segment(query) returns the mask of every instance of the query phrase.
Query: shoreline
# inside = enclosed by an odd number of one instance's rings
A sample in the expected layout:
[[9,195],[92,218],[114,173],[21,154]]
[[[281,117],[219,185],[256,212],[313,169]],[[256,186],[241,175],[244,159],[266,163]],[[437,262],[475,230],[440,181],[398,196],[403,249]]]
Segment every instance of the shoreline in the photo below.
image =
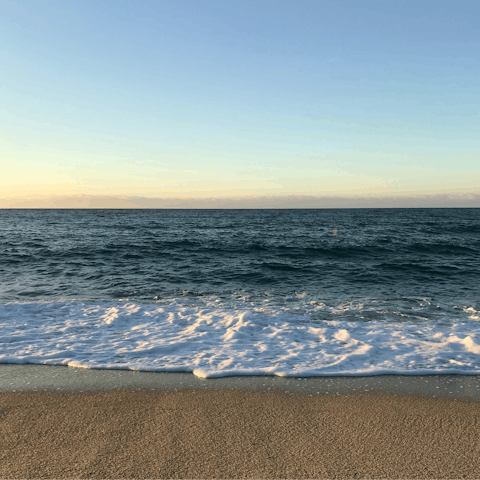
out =
[[423,395],[439,398],[480,401],[480,375],[462,375],[458,374],[349,376],[295,377],[261,376],[234,376],[204,379],[196,377],[193,373],[181,372],[148,372],[128,370],[87,369],[62,366],[27,364],[0,364],[0,393],[5,392],[41,391],[46,392],[78,392],[140,390],[160,391],[164,392],[186,390],[241,390],[283,392],[313,394],[348,394],[373,392],[397,395],[406,394]]
[[99,479],[141,478],[280,479],[314,478],[321,479],[476,479],[480,478],[480,377],[459,375],[285,378],[279,377],[226,377],[203,380],[190,373],[171,373],[93,370],[41,365],[0,365],[0,478]]

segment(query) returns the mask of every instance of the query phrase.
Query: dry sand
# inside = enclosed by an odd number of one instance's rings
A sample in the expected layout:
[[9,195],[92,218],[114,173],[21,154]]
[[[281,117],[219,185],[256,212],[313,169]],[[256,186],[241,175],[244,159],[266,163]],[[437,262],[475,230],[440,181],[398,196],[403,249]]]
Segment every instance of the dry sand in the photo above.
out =
[[0,393],[0,478],[7,478],[257,478],[356,478],[432,478],[480,478],[480,402],[404,394],[358,393],[347,395],[318,395],[236,390],[159,392],[129,390],[79,393],[11,392]]

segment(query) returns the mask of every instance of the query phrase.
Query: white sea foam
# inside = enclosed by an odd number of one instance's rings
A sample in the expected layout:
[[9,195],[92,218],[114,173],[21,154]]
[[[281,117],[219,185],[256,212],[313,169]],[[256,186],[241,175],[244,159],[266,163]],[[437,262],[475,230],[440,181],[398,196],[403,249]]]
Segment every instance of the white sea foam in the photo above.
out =
[[[346,307],[331,308],[331,314],[336,320],[315,320],[308,314],[298,315],[280,310],[263,313],[253,308],[220,308],[212,305],[150,304],[137,304],[129,302],[111,302],[95,303],[79,301],[63,302],[0,303],[0,363],[26,363],[68,365],[72,367],[142,370],[147,371],[190,371],[202,378],[236,375],[266,374],[284,376],[347,375],[449,373],[480,374],[480,324],[477,310],[464,306],[465,318],[439,322],[359,321],[342,320],[341,313]],[[358,318],[362,318],[362,306],[357,304]]]

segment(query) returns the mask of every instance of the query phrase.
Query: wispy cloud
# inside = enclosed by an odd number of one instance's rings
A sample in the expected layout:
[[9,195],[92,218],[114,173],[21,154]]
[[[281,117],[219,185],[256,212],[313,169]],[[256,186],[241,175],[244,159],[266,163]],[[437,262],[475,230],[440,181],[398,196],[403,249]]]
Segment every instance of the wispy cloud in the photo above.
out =
[[186,198],[153,198],[133,196],[84,195],[68,196],[52,196],[20,198],[0,199],[0,208],[9,208],[13,209],[24,208],[37,208],[54,209],[58,208],[77,209],[228,209],[311,208],[480,208],[480,194],[448,194],[405,196],[386,195],[382,196],[315,196],[293,195],[284,196],[278,195],[248,195],[224,197]]

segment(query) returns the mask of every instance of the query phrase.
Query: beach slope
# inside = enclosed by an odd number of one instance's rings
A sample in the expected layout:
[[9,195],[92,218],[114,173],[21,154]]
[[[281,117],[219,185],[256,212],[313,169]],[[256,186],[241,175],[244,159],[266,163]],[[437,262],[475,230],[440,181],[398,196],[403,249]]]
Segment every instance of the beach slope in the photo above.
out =
[[202,390],[118,390],[75,392],[0,392],[0,478],[278,478],[430,478],[480,478],[480,401],[464,399],[441,398],[424,395],[384,393],[379,388],[366,392],[328,393],[289,392],[236,389]]

